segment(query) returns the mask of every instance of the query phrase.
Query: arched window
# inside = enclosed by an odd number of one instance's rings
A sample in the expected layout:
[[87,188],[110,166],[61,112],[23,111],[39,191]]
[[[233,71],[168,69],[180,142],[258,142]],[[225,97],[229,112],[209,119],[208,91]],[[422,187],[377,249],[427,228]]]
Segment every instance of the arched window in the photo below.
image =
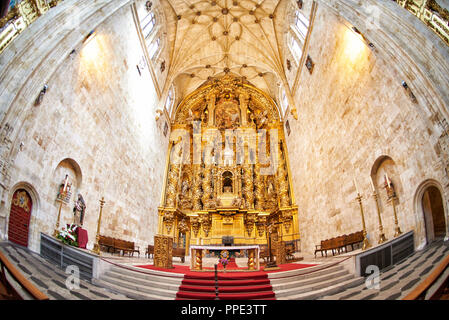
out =
[[158,38],[150,44],[148,48],[148,52],[151,59],[153,59],[158,51],[160,43],[160,38]]
[[295,14],[295,26],[300,35],[302,39],[303,40],[304,40],[307,34],[309,26],[309,22],[307,18],[299,11],[296,11]]
[[172,86],[169,91],[168,94],[165,105],[167,112],[170,114],[171,111],[174,103],[174,90],[173,86]]
[[156,24],[156,20],[155,16],[153,12],[151,12],[146,16],[144,18],[141,22],[141,26],[143,33],[145,39],[147,39],[151,34]]
[[292,26],[288,35],[289,36],[288,43],[290,50],[296,61],[298,63],[301,58],[303,50],[304,43],[308,32],[309,26],[309,22],[307,18],[298,10],[296,10]]
[[302,49],[297,40],[293,35],[290,35],[290,46],[291,52],[293,55],[296,61],[299,63],[299,59],[301,58],[302,53]]
[[289,106],[288,99],[284,88],[282,91],[282,99],[281,103],[282,107],[282,112],[285,113]]

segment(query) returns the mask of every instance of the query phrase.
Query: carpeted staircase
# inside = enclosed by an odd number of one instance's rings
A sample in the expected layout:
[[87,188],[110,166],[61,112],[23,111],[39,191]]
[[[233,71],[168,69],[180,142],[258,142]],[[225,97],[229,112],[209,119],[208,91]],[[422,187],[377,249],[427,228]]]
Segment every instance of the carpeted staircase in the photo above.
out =
[[[230,273],[224,273],[220,272],[218,275],[218,299],[223,300],[249,300],[262,299],[266,300],[275,299],[275,294],[272,289],[267,273],[263,272],[250,272],[240,273],[236,272]],[[216,299],[215,286],[215,274],[212,272],[190,272],[185,275],[180,287],[176,295],[176,299],[189,299],[212,300]]]

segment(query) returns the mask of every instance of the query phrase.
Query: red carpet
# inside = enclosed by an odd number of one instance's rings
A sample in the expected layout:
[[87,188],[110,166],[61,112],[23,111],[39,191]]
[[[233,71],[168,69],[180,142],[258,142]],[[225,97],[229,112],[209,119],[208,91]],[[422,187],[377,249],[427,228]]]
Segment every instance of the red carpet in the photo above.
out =
[[[275,294],[272,290],[272,287],[268,278],[268,273],[287,271],[311,267],[315,265],[299,264],[292,263],[288,264],[279,265],[280,269],[272,271],[234,272],[223,272],[223,267],[219,264],[218,282],[218,299],[223,300],[244,300],[265,299],[263,300],[275,299]],[[184,266],[174,265],[174,269],[168,269],[158,268],[151,265],[136,266],[139,267],[154,270],[184,274],[184,278],[176,296],[177,300],[193,299],[200,300],[212,300],[216,299],[215,288],[215,274],[211,268],[211,272],[207,272],[190,271],[190,266]],[[230,261],[226,270],[246,270],[243,268],[239,268],[234,261]]]

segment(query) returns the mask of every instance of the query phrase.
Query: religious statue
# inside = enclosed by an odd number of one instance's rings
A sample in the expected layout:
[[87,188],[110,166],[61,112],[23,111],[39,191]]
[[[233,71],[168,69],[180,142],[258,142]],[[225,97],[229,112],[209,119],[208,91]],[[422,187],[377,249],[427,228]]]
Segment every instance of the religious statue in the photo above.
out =
[[78,194],[78,198],[73,209],[74,215],[74,224],[79,225],[77,226],[82,226],[83,224],[84,217],[86,206],[85,202],[81,194]]
[[259,113],[256,117],[256,121],[259,128],[261,128],[268,122],[268,118],[267,117],[268,111],[266,110],[262,111],[264,112]]
[[234,207],[240,208],[242,205],[242,198],[238,197],[236,198],[234,198],[232,202],[231,206]]

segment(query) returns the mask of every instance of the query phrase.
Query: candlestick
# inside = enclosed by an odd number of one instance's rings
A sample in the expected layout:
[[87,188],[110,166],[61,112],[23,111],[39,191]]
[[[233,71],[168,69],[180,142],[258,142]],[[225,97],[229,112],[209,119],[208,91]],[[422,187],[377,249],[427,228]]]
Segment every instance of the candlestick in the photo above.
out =
[[353,178],[353,181],[356,188],[357,194],[360,194],[357,183],[356,184],[356,180],[357,179]]
[[100,231],[102,214],[102,210],[105,203],[104,198],[103,196],[102,199],[100,201],[100,210],[99,217],[97,225],[96,244],[95,242],[93,252],[97,254],[98,255],[100,255],[100,247],[99,243],[100,237]]
[[398,221],[396,207],[395,201],[397,198],[395,193],[393,193],[391,200],[392,205],[394,214],[395,230],[394,238],[395,237],[397,237],[402,234],[402,232],[398,224]]
[[373,196],[375,200],[377,209],[379,224],[379,237],[378,244],[380,244],[386,241],[387,241],[387,239],[383,231],[383,228],[381,216],[380,209],[378,201],[378,195],[376,191],[374,190],[373,192]]
[[365,250],[372,246],[371,245],[368,240],[367,238],[367,234],[364,216],[364,212],[362,202],[362,197],[359,193],[356,199],[359,202],[362,220],[363,230],[363,237],[364,237],[363,241],[362,250]]
[[373,193],[374,192],[376,192],[375,189],[375,188],[372,177],[370,175],[370,181]]
[[385,175],[388,187],[391,187],[391,182],[389,178],[387,172]]
[[68,176],[67,174],[64,181],[64,185],[63,190],[65,193],[67,186],[68,180]]

